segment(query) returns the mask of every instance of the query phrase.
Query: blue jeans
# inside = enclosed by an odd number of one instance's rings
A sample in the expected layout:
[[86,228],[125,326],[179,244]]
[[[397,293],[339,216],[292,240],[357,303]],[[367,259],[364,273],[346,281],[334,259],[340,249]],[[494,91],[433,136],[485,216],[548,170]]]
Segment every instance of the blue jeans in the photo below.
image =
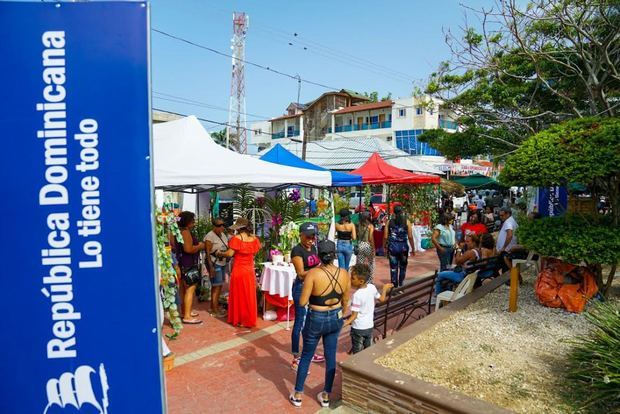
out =
[[355,354],[371,346],[372,342],[372,337],[374,328],[363,329],[359,329],[351,328],[350,334],[352,346],[352,353]]
[[326,361],[325,382],[323,391],[327,393],[331,393],[336,371],[336,355],[338,338],[344,321],[337,314],[343,310],[339,308],[334,310],[324,311],[317,311],[309,308],[303,330],[303,348],[300,361],[298,367],[295,386],[295,391],[300,393],[303,392],[304,384],[307,376],[310,363],[318,344],[319,339],[323,338],[323,345]]
[[406,273],[408,261],[408,252],[403,253],[395,253],[397,254],[389,253],[388,255],[389,259],[390,271],[391,283],[396,287],[402,286],[403,283],[406,276]]
[[444,247],[442,246],[444,250],[444,253],[442,253],[438,250],[437,249],[437,253],[440,263],[440,271],[448,270],[447,269],[448,267],[452,262],[454,250],[452,247]]
[[435,287],[435,293],[436,295],[442,292],[442,281],[448,280],[458,284],[465,278],[465,272],[443,271],[438,273],[436,280]]
[[215,264],[214,267],[214,275],[211,275],[211,282],[212,286],[216,287],[217,286],[222,286],[224,282],[225,276],[227,269],[227,265],[221,265]]
[[300,352],[299,349],[299,342],[307,311],[305,306],[299,306],[300,298],[303,287],[303,281],[296,277],[292,287],[292,294],[295,310],[295,319],[291,335],[291,349],[294,356],[298,356]]
[[351,240],[337,240],[337,248],[338,266],[347,270],[349,270],[349,265],[351,257],[353,253],[353,246]]

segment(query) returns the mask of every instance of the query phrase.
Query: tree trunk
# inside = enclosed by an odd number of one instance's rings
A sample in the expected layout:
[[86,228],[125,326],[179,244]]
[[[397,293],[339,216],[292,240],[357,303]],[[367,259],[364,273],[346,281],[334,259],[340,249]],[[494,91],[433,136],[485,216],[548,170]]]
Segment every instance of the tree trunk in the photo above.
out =
[[607,297],[608,294],[610,290],[613,280],[614,279],[617,267],[617,263],[614,263],[611,268],[609,275],[607,276],[607,280],[604,287],[603,288],[602,292],[601,292],[603,296]]

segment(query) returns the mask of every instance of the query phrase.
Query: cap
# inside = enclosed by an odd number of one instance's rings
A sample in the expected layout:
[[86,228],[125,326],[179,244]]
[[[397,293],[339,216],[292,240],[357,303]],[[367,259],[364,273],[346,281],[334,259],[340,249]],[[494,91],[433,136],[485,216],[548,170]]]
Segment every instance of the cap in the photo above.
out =
[[230,226],[229,229],[236,230],[237,230],[244,228],[248,228],[249,226],[249,220],[245,218],[241,217],[238,217],[234,225]]
[[345,217],[350,215],[350,211],[348,209],[344,208],[339,211],[339,215],[342,217]]
[[310,222],[306,222],[302,224],[301,223],[299,230],[300,233],[305,235],[308,236],[314,236],[316,233],[316,228],[314,223]]
[[317,248],[319,256],[321,256],[332,253],[336,254],[336,246],[334,242],[330,240],[324,240],[319,242]]

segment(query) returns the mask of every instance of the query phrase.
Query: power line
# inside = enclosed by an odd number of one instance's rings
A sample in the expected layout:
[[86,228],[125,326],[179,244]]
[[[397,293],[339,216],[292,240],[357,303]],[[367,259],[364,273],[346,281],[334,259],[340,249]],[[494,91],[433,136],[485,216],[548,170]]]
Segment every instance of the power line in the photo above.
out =
[[[155,96],[155,98],[167,101],[182,103],[194,106],[204,107],[210,109],[218,110],[228,112],[228,109],[204,102],[199,101],[170,94],[154,91],[152,92],[156,95],[162,95],[160,96]],[[257,118],[260,118],[256,121],[264,120],[268,120],[273,119],[264,115],[259,115],[245,112],[245,115]]]
[[337,88],[320,83],[301,78],[297,75],[289,74],[257,63],[251,62],[245,59],[238,59],[229,54],[217,50],[209,47],[183,38],[160,30],[152,27],[152,31],[176,40],[211,52],[223,56],[242,62],[248,65],[252,66],[284,76],[294,80],[321,87],[330,90],[338,91],[342,88]]
[[289,46],[298,48],[338,62],[363,70],[373,73],[373,74],[411,85],[413,84],[413,80],[408,76],[404,76],[396,73],[381,65],[369,65],[370,61],[365,61],[360,59],[356,59],[354,55],[343,53],[332,52],[328,50],[321,50],[321,47],[314,47],[309,44],[299,40],[299,38],[291,39],[287,36],[271,32],[257,27],[259,31],[263,30],[266,35],[273,36],[275,41],[285,41]]

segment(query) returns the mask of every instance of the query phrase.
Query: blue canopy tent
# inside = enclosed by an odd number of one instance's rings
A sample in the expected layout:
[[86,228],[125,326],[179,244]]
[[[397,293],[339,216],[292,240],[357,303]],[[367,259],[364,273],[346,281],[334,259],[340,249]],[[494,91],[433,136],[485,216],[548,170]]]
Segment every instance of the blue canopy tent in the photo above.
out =
[[279,144],[276,145],[260,157],[261,160],[273,163],[293,167],[321,171],[329,171],[332,178],[332,187],[357,186],[362,186],[362,176],[350,174],[329,170],[303,160],[289,151]]

